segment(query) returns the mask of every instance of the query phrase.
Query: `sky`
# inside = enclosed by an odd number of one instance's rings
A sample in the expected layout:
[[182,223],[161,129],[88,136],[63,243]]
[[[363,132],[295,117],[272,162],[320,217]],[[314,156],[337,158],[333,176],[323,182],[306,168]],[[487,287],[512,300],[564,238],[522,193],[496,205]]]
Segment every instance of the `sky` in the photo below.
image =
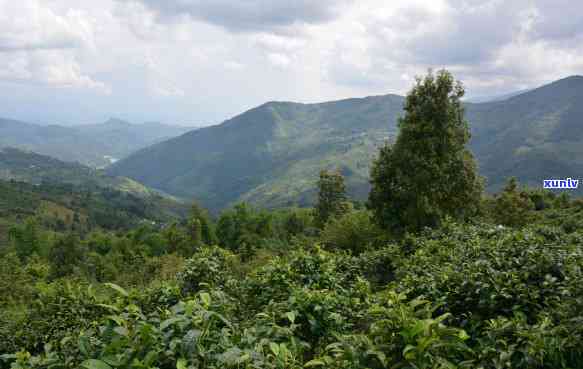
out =
[[0,0],[0,117],[47,124],[82,124],[99,122],[115,117],[134,122],[158,121],[192,126],[215,124],[267,101],[319,102],[344,98],[393,93],[406,94],[418,76],[430,69],[447,68],[463,82],[470,97],[489,96],[535,87],[573,74],[583,74],[583,2],[574,0],[182,0]]

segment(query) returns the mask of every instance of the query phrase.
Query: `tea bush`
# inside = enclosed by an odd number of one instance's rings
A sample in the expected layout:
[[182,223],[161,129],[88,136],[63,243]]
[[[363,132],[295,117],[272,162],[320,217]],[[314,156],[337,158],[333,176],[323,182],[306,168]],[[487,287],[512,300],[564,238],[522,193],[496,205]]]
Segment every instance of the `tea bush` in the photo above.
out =
[[[297,369],[302,368],[407,368],[546,369],[583,368],[583,235],[578,228],[561,226],[561,220],[575,218],[581,210],[578,206],[552,207],[534,211],[536,223],[523,227],[483,223],[457,224],[446,218],[438,229],[427,229],[392,240],[386,233],[375,242],[348,242],[349,248],[329,242],[328,226],[351,235],[358,227],[340,228],[344,221],[354,221],[350,214],[329,222],[320,236],[297,233],[291,236],[263,238],[255,253],[246,256],[241,248],[230,251],[217,246],[201,246],[186,260],[177,252],[151,256],[141,243],[141,237],[110,236],[111,249],[101,248],[99,238],[93,236],[88,254],[82,255],[77,275],[51,281],[47,261],[32,255],[25,266],[13,252],[0,261],[0,272],[23,283],[14,287],[2,281],[3,305],[0,309],[0,366],[14,369],[47,368],[124,369],[259,368]],[[123,286],[99,283],[108,277],[119,280]],[[286,224],[281,215],[277,224]]]

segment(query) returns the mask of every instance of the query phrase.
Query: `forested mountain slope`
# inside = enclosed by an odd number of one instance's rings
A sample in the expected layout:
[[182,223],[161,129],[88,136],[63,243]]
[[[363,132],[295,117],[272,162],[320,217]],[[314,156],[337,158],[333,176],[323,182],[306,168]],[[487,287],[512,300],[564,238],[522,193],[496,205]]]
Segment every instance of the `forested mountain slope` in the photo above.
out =
[[183,217],[187,213],[189,206],[168,196],[160,194],[127,177],[115,177],[77,163],[68,163],[46,156],[13,148],[2,148],[0,152],[0,225],[30,216],[38,216],[55,226],[63,227],[72,225],[75,221],[85,227],[101,226],[107,228],[120,228],[134,226],[142,221],[166,222]]
[[[269,207],[312,203],[317,174],[321,169],[339,167],[346,177],[350,195],[363,200],[367,192],[370,165],[378,146],[396,134],[398,117],[402,112],[403,96],[386,95],[315,104],[303,104],[284,102],[270,102],[250,110],[219,125],[201,129],[144,149],[115,164],[108,170],[111,174],[128,176],[148,185],[178,196],[196,198],[209,208],[218,209],[242,200]],[[471,147],[477,157],[482,175],[488,177],[488,190],[497,190],[508,176],[517,176],[521,182],[541,186],[543,178],[575,176],[583,170],[583,162],[577,159],[583,157],[583,77],[573,76],[501,101],[466,105],[466,114],[472,133]]]

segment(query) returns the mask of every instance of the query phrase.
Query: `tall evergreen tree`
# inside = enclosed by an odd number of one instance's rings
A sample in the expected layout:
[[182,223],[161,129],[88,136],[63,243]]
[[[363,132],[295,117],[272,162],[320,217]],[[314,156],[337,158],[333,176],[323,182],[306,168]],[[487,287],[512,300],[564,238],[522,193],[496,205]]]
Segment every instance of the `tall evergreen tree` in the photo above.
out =
[[[213,245],[217,243],[217,239],[213,225],[209,217],[207,210],[198,205],[195,201],[191,207],[189,223],[189,231],[191,240],[194,241],[200,236],[200,239],[197,240],[202,242],[207,245]],[[201,234],[197,236],[197,232]]]
[[41,246],[40,231],[37,222],[32,218],[26,219],[25,224],[13,226],[9,231],[9,237],[12,242],[14,250],[19,257],[21,261],[25,261],[29,257],[34,254],[38,254],[41,250]]
[[192,244],[194,247],[199,248],[203,245],[202,234],[202,227],[201,223],[199,219],[195,218],[191,220],[190,225],[190,240]]
[[368,205],[373,212],[376,220],[382,227],[397,230],[417,230],[426,226],[437,226],[445,216],[462,219],[474,213],[478,207],[484,183],[477,173],[477,167],[472,154],[466,147],[470,137],[468,122],[464,118],[464,111],[461,100],[464,94],[464,89],[460,82],[456,82],[448,71],[442,70],[435,75],[431,72],[423,79],[419,78],[405,101],[405,116],[399,119],[399,134],[393,147],[386,145],[382,148],[371,170],[371,189]]
[[332,218],[337,218],[346,213],[349,207],[346,195],[346,189],[343,176],[339,171],[333,172],[326,170],[322,170],[319,176],[319,180],[317,185],[318,189],[318,201],[315,210],[315,220],[318,227],[323,228],[327,221]]

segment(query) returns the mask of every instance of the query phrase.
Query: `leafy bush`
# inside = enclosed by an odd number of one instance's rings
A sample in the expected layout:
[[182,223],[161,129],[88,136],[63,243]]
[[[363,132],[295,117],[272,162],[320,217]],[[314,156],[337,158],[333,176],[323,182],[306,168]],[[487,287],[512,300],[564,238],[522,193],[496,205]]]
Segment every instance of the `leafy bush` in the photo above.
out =
[[335,219],[331,219],[325,226],[321,234],[321,239],[322,245],[331,250],[342,250],[350,252],[354,254],[358,254],[372,247],[381,240],[383,233],[371,220],[370,214],[366,211],[354,211]]
[[534,230],[514,231],[495,228],[468,226],[459,227],[423,240],[423,246],[414,253],[411,258],[405,259],[397,272],[400,288],[406,290],[410,289],[416,296],[425,296],[435,301],[444,300],[444,308],[460,319],[471,316],[474,321],[483,321],[500,315],[510,317],[517,311],[524,313],[530,319],[534,319],[538,313],[546,309],[551,309],[565,296],[571,296],[573,281],[580,280],[583,276],[578,264],[583,260],[582,250],[577,245],[567,244],[564,239],[554,240],[551,246],[548,239],[540,235]]
[[190,294],[201,290],[203,283],[212,287],[223,286],[226,282],[229,276],[229,265],[232,261],[233,255],[228,251],[213,245],[213,247],[205,247],[195,254],[190,258],[186,260],[183,270],[178,273],[177,278],[184,294]]
[[[33,353],[41,352],[46,344],[50,344],[54,349],[60,349],[64,344],[63,339],[91,326],[96,319],[104,315],[106,311],[98,305],[100,301],[91,288],[84,284],[60,280],[40,288],[36,298],[19,320],[10,322],[9,329],[10,336],[8,341],[12,341],[15,346],[12,350],[23,349]],[[0,337],[0,341],[4,341],[5,337]]]
[[561,233],[560,229],[546,226],[534,226],[520,231],[483,225],[479,226],[453,226],[448,229],[430,233],[418,240],[418,248],[411,257],[402,260],[396,272],[398,283],[394,284],[398,289],[442,303],[439,312],[453,314],[454,321],[466,329],[480,350],[481,367],[545,368],[572,367],[582,355],[583,336],[579,327],[581,318],[575,311],[583,308],[583,290],[580,286],[583,275],[583,252],[580,239]]
[[471,367],[473,355],[470,349],[464,342],[469,338],[464,330],[446,325],[450,314],[434,317],[434,307],[426,301],[418,299],[408,301],[405,295],[389,291],[380,295],[377,301],[369,307],[367,314],[372,320],[363,334],[354,334],[342,336],[338,342],[327,346],[326,354],[309,362],[307,366],[346,368],[436,368]]
[[23,267],[19,259],[15,253],[8,253],[8,254],[0,256],[0,309],[17,303],[21,303],[32,295],[32,284],[33,278]]
[[[583,348],[583,234],[578,226],[583,209],[576,201],[528,212],[536,224],[515,228],[485,223],[457,224],[447,217],[440,220],[440,228],[402,235],[389,243],[371,226],[366,212],[359,210],[329,222],[320,235],[310,233],[309,209],[277,212],[241,219],[269,220],[266,234],[256,229],[238,236],[237,255],[218,246],[194,248],[192,237],[177,223],[160,232],[148,225],[120,235],[95,233],[84,240],[56,236],[53,253],[27,256],[25,263],[14,253],[5,253],[0,261],[0,367],[31,368],[95,369],[288,368],[405,368],[548,369],[581,367]],[[75,266],[67,270],[65,279],[46,280],[69,259]],[[103,290],[100,280],[119,283]],[[302,224],[292,216],[296,211],[306,223]],[[196,250],[188,260],[179,254]],[[241,208],[233,219],[246,214]]]
[[501,193],[496,197],[492,214],[495,221],[499,224],[510,226],[522,226],[529,223],[532,219],[532,211],[535,210],[535,205],[541,206],[540,201],[538,204],[534,204],[527,191],[519,191],[517,179],[513,177],[508,182]]

